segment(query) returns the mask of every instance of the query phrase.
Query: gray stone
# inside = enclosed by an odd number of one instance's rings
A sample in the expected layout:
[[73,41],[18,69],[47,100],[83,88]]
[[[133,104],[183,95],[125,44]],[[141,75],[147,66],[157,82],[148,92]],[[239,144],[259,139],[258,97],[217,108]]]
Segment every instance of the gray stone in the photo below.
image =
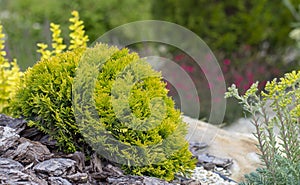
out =
[[144,177],[143,179],[143,183],[146,185],[171,185],[171,184],[164,181],[162,181],[156,178],[148,177]]
[[37,172],[39,173],[46,174],[50,176],[55,176],[66,175],[67,172],[71,173],[71,172],[75,171],[75,167],[76,161],[70,159],[62,158],[53,158],[37,164],[33,169]]
[[172,183],[169,183],[156,178],[143,176],[134,176],[126,175],[128,176],[123,176],[109,177],[107,178],[107,182],[114,185],[122,185],[126,184],[135,185],[172,185]]
[[3,154],[2,157],[5,157],[13,159],[18,161],[21,162],[26,165],[27,164],[33,163],[36,164],[41,161],[43,161],[50,158],[51,156],[51,154],[48,148],[44,145],[43,145],[39,142],[32,141],[25,138],[20,138],[19,140],[20,144],[18,146],[16,150],[10,150]]
[[49,184],[52,185],[72,185],[69,181],[63,178],[59,177],[49,177],[48,180]]
[[7,116],[3,114],[0,114],[0,126],[6,126],[16,129],[17,133],[21,132],[23,129],[24,131],[24,129],[26,125],[26,121],[24,119],[18,118],[14,118]]
[[201,154],[197,156],[198,162],[204,166],[212,166],[213,168],[218,167],[222,167],[221,169],[230,167],[233,164],[232,159],[226,158],[222,158],[205,153],[206,154]]
[[110,164],[109,164],[103,168],[103,170],[112,174],[116,176],[122,176],[123,174],[122,170],[120,168],[113,166]]
[[91,157],[91,163],[93,171],[98,172],[102,172],[102,163],[100,159],[96,153],[94,153]]
[[34,179],[32,177],[27,174],[24,173],[18,170],[8,170],[4,173],[0,171],[0,182],[3,184],[18,184],[18,185],[22,184],[27,185],[27,184],[34,185],[40,185],[36,182],[34,182],[30,179]]
[[65,178],[74,183],[86,183],[88,180],[88,174],[86,173],[81,173],[77,172],[77,173],[66,176]]
[[4,158],[0,158],[0,173],[1,171],[12,170],[22,170],[24,169],[23,165],[16,161],[11,159]]
[[35,174],[27,173],[23,166],[23,165],[16,161],[9,159],[4,158],[0,158],[0,183],[3,184],[7,184],[22,185],[20,184],[29,185],[47,185],[47,182],[35,176]]
[[15,129],[8,127],[6,127],[0,126],[0,156],[7,150],[12,147],[13,147],[17,144],[17,140],[18,140],[20,136],[17,134]]
[[[81,152],[76,151],[75,153],[71,154],[70,153],[67,157],[75,161],[79,171],[81,172],[86,168],[85,163],[86,157],[85,159],[85,154]],[[101,162],[100,160],[100,165],[98,165],[101,171],[98,172],[101,172],[102,170]],[[93,156],[91,159],[92,166],[94,165]],[[95,170],[94,167],[93,169]]]

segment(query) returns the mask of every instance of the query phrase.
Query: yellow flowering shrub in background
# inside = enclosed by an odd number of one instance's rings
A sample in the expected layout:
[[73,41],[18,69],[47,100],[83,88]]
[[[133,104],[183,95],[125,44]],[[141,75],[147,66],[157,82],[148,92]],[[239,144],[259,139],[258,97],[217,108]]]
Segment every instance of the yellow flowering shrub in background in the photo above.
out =
[[85,35],[84,27],[83,23],[84,22],[79,19],[79,14],[77,11],[73,11],[72,13],[73,17],[68,20],[72,23],[74,23],[68,27],[72,31],[69,36],[70,36],[71,40],[70,43],[69,50],[72,50],[81,47],[86,47],[87,45],[88,40],[89,42],[88,36]]
[[[68,20],[72,23],[69,27],[69,29],[71,32],[69,35],[71,39],[70,42],[70,46],[69,44],[68,50],[72,50],[83,47],[85,48],[86,47],[89,40],[87,35],[85,35],[83,21],[80,20],[79,13],[76,10],[71,13],[73,17]],[[48,50],[48,45],[43,43],[39,43],[36,45],[40,48],[36,51],[41,54],[41,60],[49,58],[54,55],[61,53],[67,48],[67,46],[63,44],[63,39],[61,36],[61,32],[60,25],[59,25],[52,23],[50,25],[50,29],[52,33],[52,45],[51,45],[53,50]]]
[[59,25],[52,23],[50,25],[50,29],[52,33],[52,47],[54,50],[52,51],[48,50],[47,51],[48,45],[42,43],[38,43],[37,46],[41,49],[39,49],[36,51],[42,54],[41,59],[45,59],[50,57],[51,55],[61,53],[66,47],[67,46],[63,44],[63,39],[60,34],[61,34],[60,25]]
[[3,32],[3,27],[0,23],[0,113],[4,113],[2,112],[8,113],[7,110],[10,101],[14,96],[18,87],[20,84],[23,73],[21,72],[19,67],[15,59],[14,60],[10,62],[6,57],[6,53],[4,50],[5,45],[4,47],[5,42],[4,40],[5,36]]

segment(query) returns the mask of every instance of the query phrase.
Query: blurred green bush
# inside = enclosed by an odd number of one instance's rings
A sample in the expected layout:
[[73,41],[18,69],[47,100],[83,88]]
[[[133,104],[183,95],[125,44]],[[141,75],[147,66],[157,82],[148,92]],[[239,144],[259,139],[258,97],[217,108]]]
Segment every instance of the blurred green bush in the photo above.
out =
[[[166,0],[164,1],[154,0],[152,10],[154,18],[161,19],[177,23],[186,27],[196,33],[213,49],[230,53],[237,50],[241,45],[260,46],[264,42],[268,42],[271,48],[275,49],[276,48],[286,46],[292,42],[286,38],[290,30],[289,24],[293,21],[293,16],[280,0],[273,1],[267,0],[254,0],[250,1],[246,0],[242,0],[238,1],[232,0],[221,1],[217,0],[187,0],[183,2],[179,0]],[[298,4],[300,0],[293,0],[293,3]]]

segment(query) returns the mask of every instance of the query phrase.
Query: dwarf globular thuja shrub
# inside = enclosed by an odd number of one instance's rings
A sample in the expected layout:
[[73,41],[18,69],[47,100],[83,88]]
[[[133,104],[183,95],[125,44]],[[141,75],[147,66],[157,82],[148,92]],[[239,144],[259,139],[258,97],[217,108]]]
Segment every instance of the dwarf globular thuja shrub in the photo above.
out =
[[[14,103],[15,113],[21,115],[30,120],[29,124],[36,127],[56,139],[60,148],[70,152],[82,147],[84,143],[88,143],[91,147],[109,160],[122,164],[126,171],[133,174],[155,176],[169,180],[173,179],[176,173],[186,173],[194,167],[195,161],[191,159],[192,155],[188,150],[188,144],[184,137],[187,131],[187,126],[181,119],[179,111],[174,108],[174,103],[171,98],[167,96],[167,91],[159,73],[155,71],[135,53],[131,53],[126,49],[119,50],[101,43],[92,48],[79,49],[56,55],[47,59],[43,59],[25,73],[24,83],[25,87],[18,92]],[[72,105],[72,89],[74,101]],[[95,78],[90,78],[93,73]]]
[[78,68],[73,91],[76,117],[83,135],[88,142],[94,149],[107,158],[115,162],[123,164],[123,168],[129,173],[141,175],[155,176],[169,180],[173,179],[175,174],[180,172],[185,173],[194,167],[195,161],[191,159],[192,156],[188,149],[188,144],[184,137],[187,131],[187,125],[182,121],[179,111],[175,109],[173,100],[167,96],[166,84],[162,80],[161,74],[153,70],[149,64],[143,60],[135,53],[131,53],[126,49],[119,50],[114,47],[109,47],[106,45],[98,45],[95,47],[86,51]]

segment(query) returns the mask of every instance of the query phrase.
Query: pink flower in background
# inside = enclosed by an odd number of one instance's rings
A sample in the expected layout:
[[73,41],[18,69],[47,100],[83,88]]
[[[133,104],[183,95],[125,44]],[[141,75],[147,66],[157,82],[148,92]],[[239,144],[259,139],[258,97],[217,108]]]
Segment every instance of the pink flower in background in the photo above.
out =
[[254,82],[254,74],[252,72],[248,71],[246,74],[247,80],[248,80],[248,84],[250,84],[250,87]]
[[181,66],[186,72],[190,72],[190,73],[194,71],[194,67],[185,65],[186,64],[182,64]]
[[248,84],[243,85],[243,90],[246,91],[250,88],[252,84],[250,83],[246,83]]
[[174,59],[176,60],[174,61],[180,61],[181,60],[186,56],[182,54],[178,54],[180,55],[176,55]]
[[223,62],[223,64],[227,66],[231,64],[231,60],[229,59],[224,59]]
[[222,67],[223,71],[224,72],[228,72],[229,71],[229,67],[228,66],[224,66]]
[[[270,76],[278,76],[282,70],[279,68],[273,67],[266,63],[260,63],[256,58],[245,61],[241,59],[241,61],[237,60],[234,54],[223,59],[220,64],[222,71],[222,75],[219,75],[215,68],[210,68],[210,62],[214,60],[214,56],[208,53],[204,56],[205,63],[199,67],[202,72],[198,73],[198,67],[193,64],[194,61],[188,56],[182,53],[181,53],[174,56],[174,60],[183,70],[189,74],[193,81],[197,84],[201,84],[197,90],[203,94],[200,95],[205,97],[201,100],[205,102],[208,101],[209,93],[212,89],[216,89],[219,88],[217,84],[225,80],[226,84],[235,84],[241,91],[241,93],[245,93],[251,86],[256,80],[260,82],[258,86],[260,90],[264,88],[266,81],[270,79]],[[171,72],[173,78],[178,84],[174,85],[170,93],[175,95],[174,88],[180,90],[188,94],[185,94],[185,98],[190,101],[194,101],[195,97],[192,97],[189,93],[189,89],[184,82],[181,81],[180,74],[174,73],[176,72]],[[241,51],[243,52],[241,56],[236,56],[240,59],[239,57],[248,56],[251,51],[251,46],[245,44]],[[206,79],[208,75],[212,75],[214,81],[210,83]],[[223,100],[222,98],[220,99],[216,99],[211,101],[218,102]],[[224,95],[224,92],[222,92],[220,96]],[[238,63],[234,61],[239,61]]]
[[234,83],[237,87],[241,87],[241,84],[244,78],[242,78],[244,77],[238,74],[234,74]]
[[263,89],[265,86],[267,82],[268,81],[261,81],[260,83],[259,81],[258,88],[259,89]]
[[217,81],[221,82],[225,80],[224,79],[220,74],[217,78]]

